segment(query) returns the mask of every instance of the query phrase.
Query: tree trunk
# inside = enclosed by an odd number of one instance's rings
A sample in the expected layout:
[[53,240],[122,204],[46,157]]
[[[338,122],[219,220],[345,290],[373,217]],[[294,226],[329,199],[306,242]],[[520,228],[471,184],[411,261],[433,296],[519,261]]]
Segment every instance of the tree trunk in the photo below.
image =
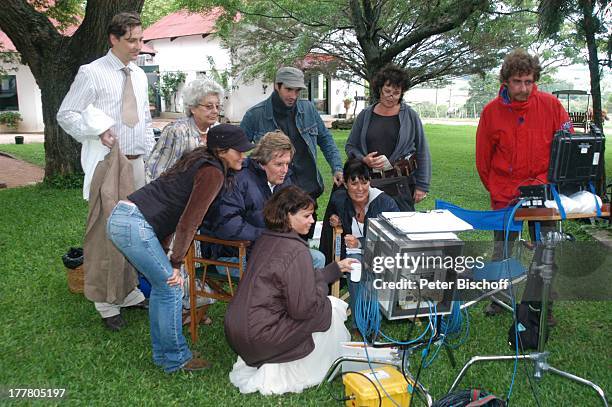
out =
[[595,36],[595,23],[593,15],[593,6],[590,0],[581,0],[580,3],[583,13],[582,27],[585,33],[588,55],[588,63],[590,74],[590,79],[591,93],[593,104],[593,120],[597,126],[601,129],[603,123],[601,111],[602,107],[601,100],[600,75],[599,68],[599,62],[597,50],[597,46]]
[[56,119],[56,115],[62,102],[63,98],[69,89],[74,77],[73,75],[63,75],[55,74],[43,79],[40,83],[43,113],[45,141],[44,143],[46,163],[45,164],[45,182],[57,176],[65,176],[70,174],[82,172],[80,161],[80,154],[81,146],[59,126]]
[[45,172],[45,180],[82,171],[80,163],[80,145],[60,128],[55,117],[62,101],[68,91],[80,65],[88,63],[105,54],[109,48],[106,29],[114,14],[125,11],[140,11],[145,0],[88,0],[84,17],[78,30],[70,37],[63,37],[50,22],[44,13],[36,11],[27,0],[2,0],[3,4],[0,16],[0,27],[11,40],[20,54],[23,62],[28,65],[41,91],[45,140],[44,144],[46,161]]
[[[596,126],[603,132],[603,126],[601,98],[600,79],[599,64],[595,34],[595,23],[593,15],[593,3],[589,0],[581,0],[580,3],[583,13],[582,27],[585,34],[589,58],[588,63],[590,74],[591,95],[593,104],[593,120]],[[599,196],[604,196],[606,191],[606,181],[605,158],[602,154],[599,172],[599,179],[596,186],[596,191]]]

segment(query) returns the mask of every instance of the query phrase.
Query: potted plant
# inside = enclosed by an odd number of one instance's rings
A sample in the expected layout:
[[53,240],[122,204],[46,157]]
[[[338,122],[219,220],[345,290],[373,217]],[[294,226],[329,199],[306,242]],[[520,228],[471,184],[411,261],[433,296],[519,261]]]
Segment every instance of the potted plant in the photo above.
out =
[[4,125],[9,131],[14,132],[18,129],[19,123],[22,119],[19,112],[9,111],[4,112],[0,112],[0,124]]
[[159,84],[159,90],[165,101],[166,112],[169,112],[171,109],[172,102],[174,102],[175,112],[177,109],[176,104],[176,100],[177,92],[181,84],[185,82],[186,76],[185,72],[177,71],[175,72],[164,72],[161,76],[161,84]]

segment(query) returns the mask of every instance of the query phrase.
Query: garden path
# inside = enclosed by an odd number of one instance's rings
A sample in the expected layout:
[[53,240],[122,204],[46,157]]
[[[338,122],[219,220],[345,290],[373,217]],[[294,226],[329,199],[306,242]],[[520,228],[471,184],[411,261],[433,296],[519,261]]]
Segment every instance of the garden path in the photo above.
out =
[[44,169],[36,165],[19,160],[5,153],[0,153],[0,188],[10,188],[34,184],[42,181],[44,176]]

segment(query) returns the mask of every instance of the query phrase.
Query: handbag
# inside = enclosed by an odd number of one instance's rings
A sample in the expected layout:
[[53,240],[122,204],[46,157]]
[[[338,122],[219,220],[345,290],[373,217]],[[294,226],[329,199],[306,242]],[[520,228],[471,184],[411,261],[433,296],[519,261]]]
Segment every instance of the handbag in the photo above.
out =
[[372,171],[371,174],[371,186],[374,187],[388,186],[393,184],[404,183],[408,185],[410,180],[409,177],[417,170],[417,163],[415,154],[410,154],[394,162],[392,169],[385,171],[378,172]]

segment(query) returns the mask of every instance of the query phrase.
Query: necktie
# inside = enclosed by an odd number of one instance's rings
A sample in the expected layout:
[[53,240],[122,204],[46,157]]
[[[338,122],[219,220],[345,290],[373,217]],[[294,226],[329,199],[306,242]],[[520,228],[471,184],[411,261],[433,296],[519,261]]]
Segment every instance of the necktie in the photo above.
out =
[[130,73],[130,69],[128,67],[124,67],[122,70],[126,76],[125,81],[122,98],[122,103],[121,110],[122,120],[124,124],[130,127],[134,127],[139,121],[137,111],[137,106]]

